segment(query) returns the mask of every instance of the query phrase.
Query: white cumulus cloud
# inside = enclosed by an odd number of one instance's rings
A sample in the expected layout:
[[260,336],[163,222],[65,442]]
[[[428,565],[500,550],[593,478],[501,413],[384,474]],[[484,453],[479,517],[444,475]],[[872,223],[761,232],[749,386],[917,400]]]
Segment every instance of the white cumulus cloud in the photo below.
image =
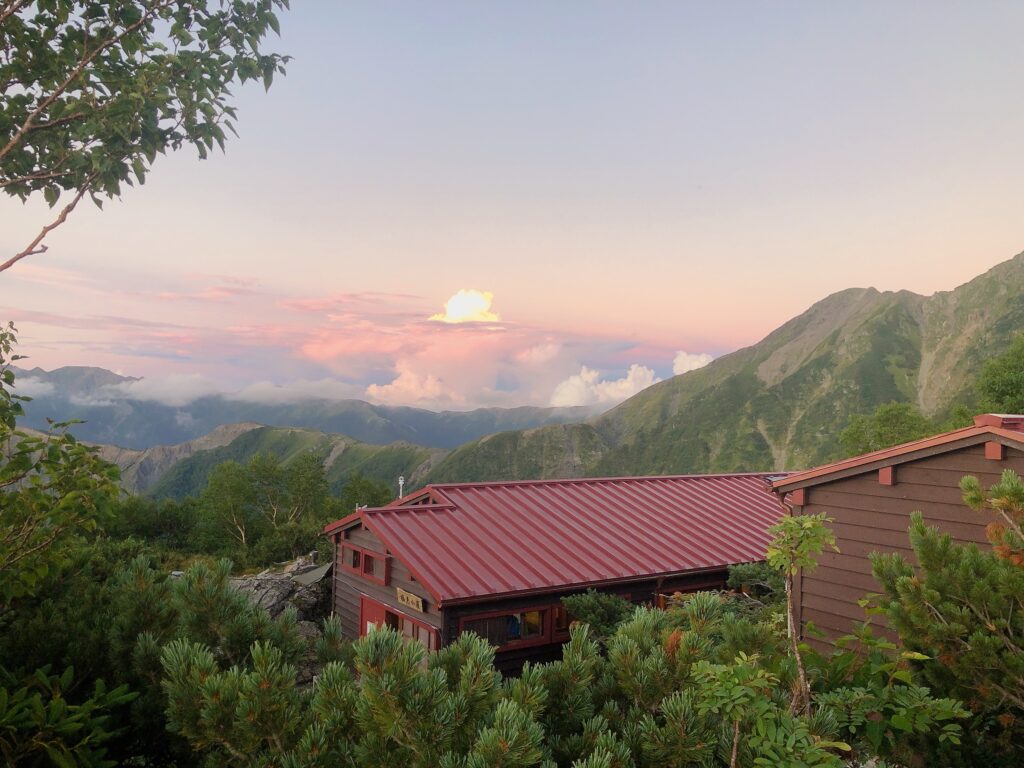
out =
[[689,353],[685,351],[678,351],[673,361],[673,374],[678,375],[701,368],[709,364],[714,359],[713,356],[707,353]]
[[446,390],[440,378],[430,373],[421,374],[412,369],[409,365],[399,362],[397,366],[398,375],[390,383],[382,385],[372,384],[366,388],[365,395],[370,400],[387,405],[406,405],[413,404],[426,407],[449,404],[458,399]]
[[556,386],[550,398],[550,405],[555,406],[569,406],[606,404],[610,405],[619,403],[660,380],[652,369],[639,364],[633,364],[622,379],[601,380],[599,372],[585,366],[581,367],[580,373],[569,377]]
[[493,300],[493,293],[474,289],[461,289],[444,304],[445,312],[430,316],[430,320],[448,323],[481,322],[500,322],[500,316],[490,311]]

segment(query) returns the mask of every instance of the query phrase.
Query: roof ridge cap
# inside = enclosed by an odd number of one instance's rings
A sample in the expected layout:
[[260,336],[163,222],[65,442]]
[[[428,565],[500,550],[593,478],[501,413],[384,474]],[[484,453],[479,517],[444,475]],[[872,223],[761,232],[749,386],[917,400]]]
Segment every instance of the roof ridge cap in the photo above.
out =
[[693,473],[649,475],[609,476],[569,478],[552,478],[505,480],[471,481],[433,484],[429,487],[441,490],[480,487],[495,487],[521,485],[579,484],[588,483],[696,479],[712,479],[753,477],[760,478],[789,474],[785,471],[779,471]]

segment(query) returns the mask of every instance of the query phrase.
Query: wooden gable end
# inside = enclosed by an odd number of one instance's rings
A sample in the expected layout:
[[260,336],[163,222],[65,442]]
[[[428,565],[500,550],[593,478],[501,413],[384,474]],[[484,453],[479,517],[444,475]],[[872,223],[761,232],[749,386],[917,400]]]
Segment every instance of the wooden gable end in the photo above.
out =
[[[851,631],[855,622],[868,618],[858,601],[880,588],[872,575],[870,552],[899,553],[912,560],[908,531],[911,513],[920,510],[926,522],[950,534],[956,542],[988,545],[984,527],[995,520],[994,514],[974,512],[964,504],[958,482],[966,475],[974,475],[987,487],[997,482],[1003,469],[1012,469],[1024,476],[1024,451],[1005,445],[998,455],[982,442],[897,463],[890,472],[872,468],[861,473],[818,483],[806,490],[805,503],[795,511],[802,514],[826,513],[832,520],[839,551],[820,554],[817,569],[798,577],[798,604],[801,623],[811,622],[827,636],[824,641],[809,637],[807,642],[824,649],[832,639]],[[872,617],[873,624],[885,626],[883,617]]]

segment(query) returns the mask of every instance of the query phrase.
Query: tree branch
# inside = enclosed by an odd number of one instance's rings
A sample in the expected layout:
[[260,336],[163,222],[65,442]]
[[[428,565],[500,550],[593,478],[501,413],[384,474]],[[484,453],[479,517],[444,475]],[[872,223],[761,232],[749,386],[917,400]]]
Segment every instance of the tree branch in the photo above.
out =
[[[27,133],[32,130],[34,121],[67,90],[70,86],[103,51],[118,43],[125,37],[143,26],[157,13],[172,4],[172,0],[161,0],[148,9],[137,21],[127,26],[119,33],[99,44],[95,49],[83,56],[71,74],[32,110],[18,129],[0,152],[0,161],[18,145]],[[16,5],[0,15],[0,23],[20,7]]]
[[28,256],[44,253],[48,250],[47,246],[42,244],[43,239],[54,229],[64,223],[69,215],[89,190],[96,177],[95,173],[90,175],[69,204],[65,206],[55,220],[42,228],[40,232],[26,248],[0,265],[0,272],[5,271],[22,259]]
[[4,24],[5,20],[28,4],[30,0],[9,0],[9,2],[5,2],[2,9],[0,12],[0,24]]

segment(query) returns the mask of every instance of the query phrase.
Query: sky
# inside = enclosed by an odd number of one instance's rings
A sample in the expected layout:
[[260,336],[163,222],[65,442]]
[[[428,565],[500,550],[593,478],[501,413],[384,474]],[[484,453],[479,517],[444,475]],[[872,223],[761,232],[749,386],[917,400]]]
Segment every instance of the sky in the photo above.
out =
[[[31,366],[96,365],[143,378],[133,395],[179,402],[219,391],[259,398],[356,397],[381,403],[457,409],[497,405],[611,405],[658,381],[752,343],[830,293],[857,285],[927,294],[955,287],[1024,249],[1024,99],[1020,98],[1024,4],[1017,2],[704,3],[676,2],[316,2],[294,2],[272,47],[294,58],[267,94],[260,85],[237,90],[239,138],[204,162],[188,149],[158,159],[148,181],[100,211],[83,206],[47,239],[51,250],[0,274],[0,317],[14,319]],[[42,203],[0,199],[0,250],[19,251],[52,215]]]

